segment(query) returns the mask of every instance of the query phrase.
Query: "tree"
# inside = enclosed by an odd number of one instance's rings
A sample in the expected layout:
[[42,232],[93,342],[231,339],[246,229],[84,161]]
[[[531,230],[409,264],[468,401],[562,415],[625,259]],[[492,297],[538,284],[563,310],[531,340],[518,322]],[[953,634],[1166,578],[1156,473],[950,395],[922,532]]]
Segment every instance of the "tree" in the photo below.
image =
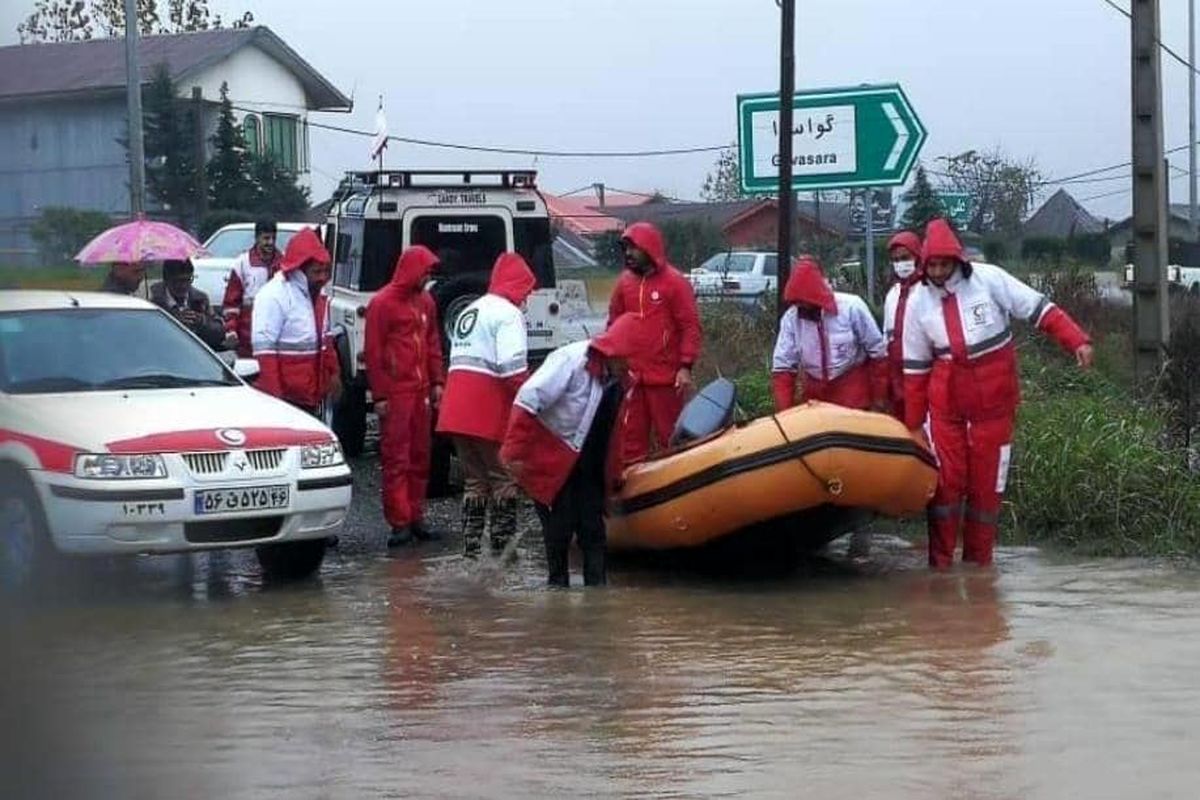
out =
[[[17,28],[20,43],[51,42],[87,40],[98,34],[107,37],[123,36],[125,29],[124,0],[37,0],[32,13]],[[211,14],[206,0],[137,0],[138,30],[143,35],[170,34],[222,28],[224,24],[219,14]],[[248,28],[255,20],[251,12],[245,12],[231,23],[230,28]]]
[[673,219],[662,222],[660,227],[669,261],[685,273],[700,265],[705,259],[729,247],[719,226],[711,222],[698,219]]
[[194,141],[194,114],[187,104],[179,100],[165,63],[156,67],[152,82],[143,89],[143,109],[147,188],[151,196],[168,209],[180,223],[185,224],[196,219],[198,208],[197,170],[201,167],[196,162]]
[[945,163],[948,180],[955,190],[971,195],[974,205],[971,218],[966,226],[967,230],[978,234],[997,233],[1015,236],[1032,205],[1034,194],[1040,184],[1041,174],[1032,159],[1022,162],[1011,160],[999,148],[987,153],[970,150],[954,156],[945,156],[938,158]]
[[57,42],[92,39],[94,31],[94,23],[86,4],[80,0],[38,0],[34,7],[34,11],[16,28],[20,43],[35,42]]
[[257,191],[251,179],[250,170],[251,166],[241,128],[236,122],[228,92],[228,84],[223,82],[220,91],[220,104],[217,129],[210,141],[213,146],[213,154],[206,167],[210,208],[218,209],[251,209],[256,198]]
[[255,191],[251,210],[261,214],[268,214],[277,218],[291,217],[306,211],[310,204],[308,189],[297,185],[294,174],[282,166],[269,155],[253,157],[251,161],[251,174]]
[[721,150],[713,171],[706,177],[701,190],[701,196],[707,202],[721,202],[738,200],[746,196],[741,187],[739,151],[735,142],[727,148]]
[[918,166],[913,186],[901,197],[907,206],[901,221],[901,228],[918,232],[923,231],[927,223],[932,219],[943,216],[945,212],[941,202],[929,181],[927,174],[923,166]]

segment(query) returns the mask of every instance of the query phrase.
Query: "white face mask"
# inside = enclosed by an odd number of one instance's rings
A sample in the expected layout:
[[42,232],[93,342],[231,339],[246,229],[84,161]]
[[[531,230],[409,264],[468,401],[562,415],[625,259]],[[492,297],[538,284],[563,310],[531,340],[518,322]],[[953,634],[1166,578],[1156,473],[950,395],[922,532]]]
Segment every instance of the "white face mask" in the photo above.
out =
[[896,276],[902,279],[906,279],[914,273],[916,268],[916,262],[913,260],[900,261],[892,262],[892,267]]

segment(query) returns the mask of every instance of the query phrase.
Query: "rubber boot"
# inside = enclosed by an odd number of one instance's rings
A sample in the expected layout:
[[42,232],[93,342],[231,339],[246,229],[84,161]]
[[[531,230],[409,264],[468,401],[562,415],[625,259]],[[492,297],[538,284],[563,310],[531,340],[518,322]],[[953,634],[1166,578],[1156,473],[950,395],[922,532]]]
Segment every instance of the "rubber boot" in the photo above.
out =
[[598,545],[590,545],[582,549],[584,586],[606,586],[606,547],[603,543]]
[[516,500],[511,498],[492,500],[490,514],[490,529],[491,551],[494,556],[500,556],[515,536],[517,523],[516,506]]
[[481,552],[483,536],[486,524],[487,499],[482,497],[470,497],[463,500],[462,513],[463,557],[469,559],[477,559]]
[[411,527],[406,525],[392,528],[386,545],[390,548],[412,544],[413,538]]
[[556,542],[546,541],[545,545],[548,574],[548,586],[566,588],[570,586],[569,573],[569,553],[568,546]]

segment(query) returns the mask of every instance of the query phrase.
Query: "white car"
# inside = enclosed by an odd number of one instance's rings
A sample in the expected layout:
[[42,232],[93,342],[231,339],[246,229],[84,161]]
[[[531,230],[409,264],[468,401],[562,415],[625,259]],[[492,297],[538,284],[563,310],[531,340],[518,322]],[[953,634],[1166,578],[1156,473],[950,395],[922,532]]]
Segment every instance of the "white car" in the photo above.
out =
[[[224,297],[225,287],[234,263],[239,256],[250,249],[255,239],[253,222],[229,224],[217,230],[204,242],[204,247],[210,252],[210,257],[193,259],[195,270],[194,288],[204,291],[215,308],[219,309]],[[293,235],[304,227],[321,227],[316,225],[296,222],[281,222],[277,224],[276,248],[282,252]]]
[[687,275],[699,300],[711,300],[715,299],[754,302],[774,294],[777,280],[778,258],[776,253],[764,251],[726,251],[713,255]]
[[232,370],[168,314],[144,300],[109,294],[38,291],[0,291],[0,588],[29,588],[60,554],[159,554],[254,546],[267,576],[293,579],[314,573],[321,565],[328,537],[342,524],[351,500],[352,477],[336,438],[322,422],[245,384],[242,379],[258,373],[255,360],[239,360]]

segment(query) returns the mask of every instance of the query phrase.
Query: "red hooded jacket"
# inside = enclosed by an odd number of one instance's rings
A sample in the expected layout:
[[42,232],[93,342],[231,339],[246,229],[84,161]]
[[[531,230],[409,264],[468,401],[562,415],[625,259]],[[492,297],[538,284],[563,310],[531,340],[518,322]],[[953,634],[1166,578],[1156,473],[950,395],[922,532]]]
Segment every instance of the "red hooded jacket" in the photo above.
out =
[[313,230],[305,228],[292,237],[282,258],[279,271],[257,294],[253,308],[251,337],[254,357],[259,361],[260,374],[254,385],[262,391],[306,408],[316,409],[324,399],[329,387],[337,379],[338,363],[329,328],[329,298],[318,291],[314,296],[301,269],[309,261],[330,264],[330,256]]
[[650,223],[638,222],[627,228],[622,237],[647,253],[654,264],[654,272],[640,276],[627,269],[622,271],[611,296],[608,321],[610,325],[624,312],[634,312],[646,319],[657,335],[652,346],[634,357],[630,365],[631,377],[647,386],[673,386],[680,367],[692,367],[700,356],[702,333],[694,293],[688,280],[668,262],[661,233]]
[[516,392],[528,375],[526,321],[519,307],[536,287],[536,278],[522,257],[515,253],[504,253],[499,256],[493,268],[487,293],[462,311],[450,340],[449,370],[437,427],[439,433],[471,436],[498,443],[502,441]]
[[432,297],[422,286],[439,260],[428,248],[418,245],[406,249],[398,258],[391,282],[374,295],[367,307],[364,349],[368,381],[373,398],[385,400],[398,394],[428,394],[432,386],[444,383],[440,334],[436,304]]
[[[777,411],[793,406],[797,373],[803,374],[803,400],[817,400],[860,409],[869,408],[873,402],[886,396],[886,360],[871,355],[871,348],[882,347],[877,328],[868,308],[860,298],[843,294],[840,301],[827,282],[818,262],[810,256],[800,256],[794,264],[784,289],[784,301],[789,305],[805,304],[819,308],[822,312],[816,323],[822,372],[831,377],[817,378],[796,367],[796,359],[803,360],[803,348],[798,339],[789,346],[784,326],[798,324],[797,311],[788,311],[781,323],[781,332],[773,359],[772,389]],[[866,360],[840,374],[830,344],[830,337],[837,341],[853,336],[855,360],[862,351],[866,351]],[[876,343],[870,344],[869,336],[874,336]]]
[[[617,318],[605,331],[588,341],[576,342],[556,349],[518,391],[500,454],[501,460],[511,469],[517,482],[530,497],[544,505],[551,505],[571,473],[593,423],[603,392],[603,357],[631,359],[659,335],[646,321],[635,314],[627,313]],[[607,446],[606,481],[608,486],[614,486],[620,470],[620,439],[615,427]]]

